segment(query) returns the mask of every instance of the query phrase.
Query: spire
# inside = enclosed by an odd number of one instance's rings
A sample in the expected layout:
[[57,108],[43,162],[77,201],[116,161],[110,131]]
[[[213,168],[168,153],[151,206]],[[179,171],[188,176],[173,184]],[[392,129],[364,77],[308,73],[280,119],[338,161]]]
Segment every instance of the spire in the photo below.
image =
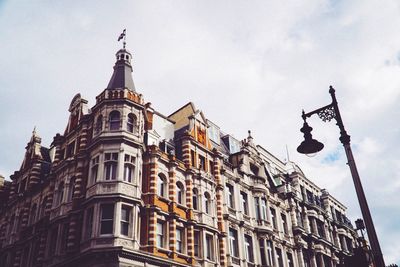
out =
[[113,74],[106,89],[128,89],[135,92],[135,88],[132,76],[132,67],[131,63],[132,55],[125,47],[126,43],[126,31],[125,29],[118,39],[118,41],[124,38],[123,44],[123,48],[119,50],[116,54],[116,62],[113,68],[114,69]]
[[38,135],[36,130],[36,126],[34,126],[34,129],[33,129],[31,138],[30,143],[41,143],[41,139],[39,135]]

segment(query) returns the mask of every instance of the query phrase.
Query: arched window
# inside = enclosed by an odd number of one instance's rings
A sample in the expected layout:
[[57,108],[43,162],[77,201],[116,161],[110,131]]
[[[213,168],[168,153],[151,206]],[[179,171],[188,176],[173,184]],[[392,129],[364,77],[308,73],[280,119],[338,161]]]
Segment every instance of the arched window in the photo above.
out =
[[183,183],[177,182],[176,186],[177,190],[177,202],[180,204],[184,204],[184,186],[181,184]]
[[97,134],[101,132],[103,127],[103,116],[101,115],[100,114],[97,118],[95,126],[95,133]]
[[192,201],[193,208],[194,210],[198,210],[198,191],[195,187],[193,190]]
[[205,213],[210,214],[211,214],[211,199],[210,195],[206,192],[204,195],[204,208]]
[[70,180],[69,184],[68,195],[68,201],[72,201],[72,200],[74,197],[74,193],[75,181],[75,177],[72,177]]
[[36,219],[37,205],[35,204],[34,203],[31,209],[30,216],[30,224],[31,224],[35,223]]
[[158,176],[157,187],[157,193],[159,196],[166,197],[166,187],[167,185],[165,176],[163,174],[159,174]]
[[62,203],[64,195],[64,184],[65,183],[61,182],[58,187],[58,191],[57,200],[56,204],[59,205]]
[[119,130],[120,126],[120,112],[119,112],[115,110],[110,113],[109,118],[110,130]]
[[135,131],[136,121],[136,116],[134,114],[130,113],[127,118],[127,131],[128,131],[132,133],[136,132]]

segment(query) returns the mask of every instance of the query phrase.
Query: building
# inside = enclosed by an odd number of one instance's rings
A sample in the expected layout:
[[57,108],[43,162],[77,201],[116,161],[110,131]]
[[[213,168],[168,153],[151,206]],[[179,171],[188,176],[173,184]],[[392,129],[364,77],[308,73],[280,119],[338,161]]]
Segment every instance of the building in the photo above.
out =
[[225,133],[190,102],[168,116],[159,113],[136,91],[132,77],[132,55],[124,48],[117,52],[113,74],[107,87],[97,96],[95,105],[89,109],[87,101],[78,94],[73,98],[69,107],[70,116],[63,134],[56,134],[49,148],[42,146],[41,139],[35,129],[27,146],[21,168],[11,176],[11,183],[1,179],[0,196],[0,266],[27,266],[31,267],[48,266],[197,266],[330,267],[339,266],[340,257],[350,255],[355,243],[356,233],[345,215],[346,208],[325,190],[321,189],[306,177],[294,162],[282,162],[262,147],[255,144],[250,132],[247,138],[240,141]]

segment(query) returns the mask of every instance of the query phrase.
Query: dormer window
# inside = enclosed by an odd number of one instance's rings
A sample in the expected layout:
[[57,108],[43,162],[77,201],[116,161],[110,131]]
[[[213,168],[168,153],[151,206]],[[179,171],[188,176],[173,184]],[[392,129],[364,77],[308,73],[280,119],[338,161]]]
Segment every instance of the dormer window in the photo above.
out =
[[115,110],[111,112],[109,116],[110,130],[119,130],[120,126],[120,112]]

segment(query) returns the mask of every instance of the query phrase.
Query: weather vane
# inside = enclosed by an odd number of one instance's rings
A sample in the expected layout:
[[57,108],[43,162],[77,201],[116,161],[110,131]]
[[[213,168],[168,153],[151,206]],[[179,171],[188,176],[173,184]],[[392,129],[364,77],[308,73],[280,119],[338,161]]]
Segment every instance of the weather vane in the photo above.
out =
[[120,34],[118,38],[118,42],[123,39],[123,49],[125,49],[126,43],[126,30],[125,28],[121,34]]

